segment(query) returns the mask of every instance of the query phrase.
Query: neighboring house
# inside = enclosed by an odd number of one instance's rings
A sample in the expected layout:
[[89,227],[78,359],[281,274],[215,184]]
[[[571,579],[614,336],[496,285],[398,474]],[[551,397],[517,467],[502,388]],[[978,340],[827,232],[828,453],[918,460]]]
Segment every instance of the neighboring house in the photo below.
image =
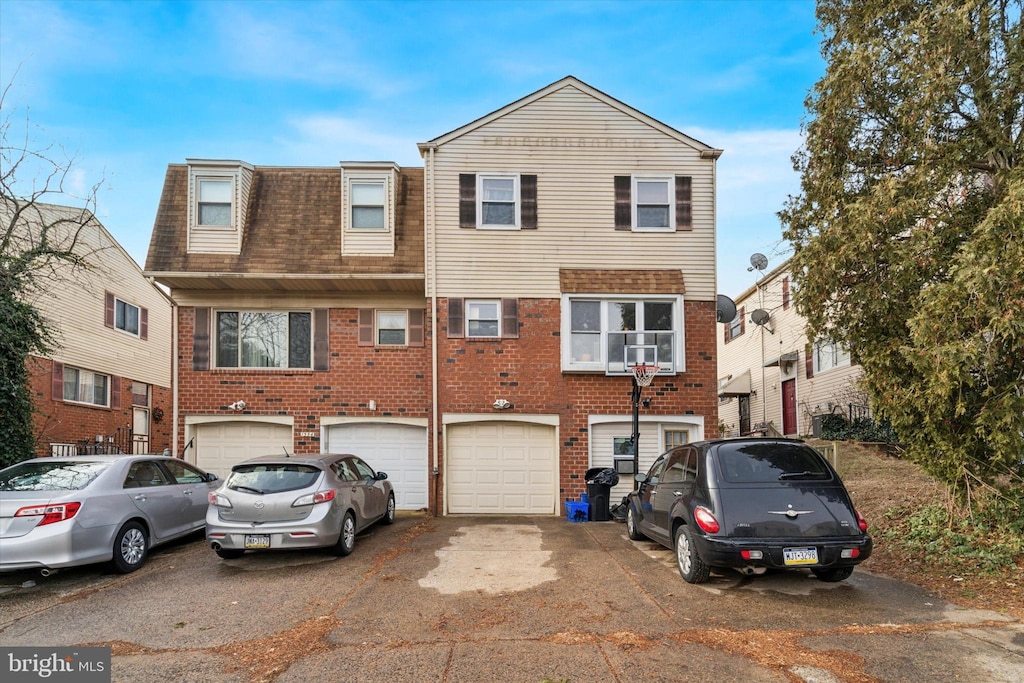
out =
[[145,277],[140,268],[97,220],[84,209],[37,203],[38,218],[28,220],[34,231],[44,224],[66,223],[57,230],[67,234],[82,224],[74,250],[88,266],[72,272],[69,265],[61,265],[45,292],[31,302],[43,315],[55,333],[56,349],[50,357],[32,357],[29,362],[34,403],[38,456],[95,452],[160,453],[170,447],[172,400],[171,345],[171,304],[169,298]]
[[[267,168],[236,161],[189,160],[168,170],[146,272],[170,288],[178,308],[178,453],[219,473],[244,456],[277,450],[355,452],[391,476],[401,509],[427,508],[436,513],[560,513],[563,500],[580,497],[587,468],[616,465],[616,454],[631,464],[632,383],[624,360],[640,344],[663,371],[644,392],[641,412],[640,468],[673,444],[717,435],[715,243],[715,163],[720,153],[569,76],[495,112],[419,146],[426,167],[405,169],[389,163],[342,163],[340,168]],[[631,473],[625,473],[612,498],[632,489]]]
[[737,315],[731,322],[722,324],[718,341],[720,418],[723,436],[739,436],[753,433],[807,436],[820,434],[820,416],[831,413],[840,413],[847,417],[857,417],[859,411],[867,411],[862,393],[855,384],[862,374],[862,367],[851,364],[849,351],[827,340],[807,340],[805,319],[797,313],[794,305],[789,259],[765,275],[736,299]]

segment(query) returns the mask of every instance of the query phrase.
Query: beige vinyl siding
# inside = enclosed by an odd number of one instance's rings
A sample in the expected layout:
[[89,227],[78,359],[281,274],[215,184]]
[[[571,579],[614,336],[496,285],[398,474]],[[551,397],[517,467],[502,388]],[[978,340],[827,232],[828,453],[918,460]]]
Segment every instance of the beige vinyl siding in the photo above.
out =
[[[242,225],[251,190],[253,175],[253,168],[247,164],[237,165],[233,167],[218,163],[212,166],[206,166],[198,164],[190,165],[189,181],[188,234],[188,253],[213,253],[236,254],[240,253],[242,234]],[[206,227],[198,225],[198,217],[196,213],[198,184],[196,180],[200,177],[217,177],[233,179],[232,216],[230,227]]]
[[798,423],[801,434],[811,434],[813,430],[813,415],[832,412],[829,406],[830,401],[835,407],[835,412],[847,413],[849,403],[861,403],[861,398],[855,398],[854,384],[863,374],[863,369],[856,365],[846,365],[816,374],[802,384],[798,402]]
[[[96,251],[87,259],[93,267],[70,278],[63,277],[53,282],[47,293],[34,302],[57,331],[58,348],[51,357],[65,364],[164,387],[171,387],[171,305],[167,298],[146,280],[138,266],[102,228],[91,224],[83,233],[87,241],[86,249]],[[120,299],[148,311],[148,332],[145,340],[122,331],[105,327],[105,294],[108,290]]]
[[[556,297],[560,294],[558,268],[680,268],[686,273],[686,295],[690,300],[715,300],[714,161],[701,159],[700,150],[569,85],[442,145],[434,154],[437,275],[436,290],[440,296],[500,296],[512,291],[523,297]],[[500,231],[459,228],[459,173],[514,172],[537,175],[538,230]],[[634,174],[692,176],[693,231],[640,233],[614,230],[614,176]]]

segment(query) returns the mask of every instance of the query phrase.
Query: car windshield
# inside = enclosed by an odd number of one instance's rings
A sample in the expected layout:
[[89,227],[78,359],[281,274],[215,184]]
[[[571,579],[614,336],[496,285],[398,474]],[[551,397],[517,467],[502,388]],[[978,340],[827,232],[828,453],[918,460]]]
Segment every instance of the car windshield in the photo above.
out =
[[832,479],[831,473],[818,453],[813,449],[803,444],[772,442],[765,443],[751,443],[723,444],[718,449],[718,459],[722,473],[726,480],[733,483],[770,482],[792,480],[809,480],[820,481]]
[[102,472],[111,466],[111,462],[94,462],[72,461],[64,462],[42,461],[25,461],[0,471],[0,491],[39,491],[80,490],[85,488]]
[[262,463],[260,464],[244,464],[235,466],[226,483],[227,489],[258,493],[274,493],[305,488],[311,486],[321,474],[321,470],[312,466],[287,463]]

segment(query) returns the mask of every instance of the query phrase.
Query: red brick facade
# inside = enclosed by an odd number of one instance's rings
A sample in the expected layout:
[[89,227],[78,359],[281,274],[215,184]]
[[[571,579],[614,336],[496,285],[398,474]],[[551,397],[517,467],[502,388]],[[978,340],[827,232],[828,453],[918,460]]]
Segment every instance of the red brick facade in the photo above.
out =
[[[592,373],[562,373],[561,368],[560,325],[560,299],[519,299],[519,339],[471,339],[447,337],[447,300],[439,301],[439,413],[494,413],[496,420],[513,413],[560,415],[560,498],[577,500],[586,487],[583,476],[589,465],[588,417],[592,415],[628,415],[632,413],[632,381],[626,377],[613,377]],[[717,437],[717,378],[715,354],[715,303],[685,303],[686,337],[686,373],[656,378],[651,387],[644,390],[644,397],[652,399],[650,407],[642,409],[646,415],[694,414],[704,417],[706,439]],[[497,398],[508,399],[515,408],[498,412],[492,405]]]
[[[31,358],[29,362],[31,388],[34,408],[34,428],[37,436],[36,455],[42,457],[51,455],[50,444],[66,444],[87,445],[95,443],[96,436],[108,437],[127,436],[128,430],[132,430],[134,400],[132,394],[133,379],[124,377],[120,378],[120,409],[65,402],[61,396],[54,397],[52,385],[53,362],[47,359]],[[150,439],[147,452],[159,454],[171,447],[171,438],[173,396],[170,388],[150,385]]]

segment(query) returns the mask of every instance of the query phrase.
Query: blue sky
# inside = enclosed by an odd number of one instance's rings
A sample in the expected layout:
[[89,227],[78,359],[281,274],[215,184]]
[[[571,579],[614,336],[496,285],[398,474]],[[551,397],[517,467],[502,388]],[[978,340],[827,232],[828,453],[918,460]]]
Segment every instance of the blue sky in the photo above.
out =
[[805,96],[824,70],[811,0],[749,0],[634,2],[226,2],[59,2],[4,0],[0,4],[0,85],[10,85],[3,114],[29,120],[36,149],[51,143],[65,148],[75,159],[72,180],[81,191],[101,182],[97,214],[116,239],[143,267],[167,165],[193,157],[241,159],[257,165],[335,166],[341,160],[385,160],[421,167],[416,146],[516,100],[569,74],[661,121],[725,152],[718,165],[718,291],[734,297],[755,282],[747,268],[752,252],[766,253],[773,268],[789,254],[776,213],[800,184],[789,158],[799,146]]

